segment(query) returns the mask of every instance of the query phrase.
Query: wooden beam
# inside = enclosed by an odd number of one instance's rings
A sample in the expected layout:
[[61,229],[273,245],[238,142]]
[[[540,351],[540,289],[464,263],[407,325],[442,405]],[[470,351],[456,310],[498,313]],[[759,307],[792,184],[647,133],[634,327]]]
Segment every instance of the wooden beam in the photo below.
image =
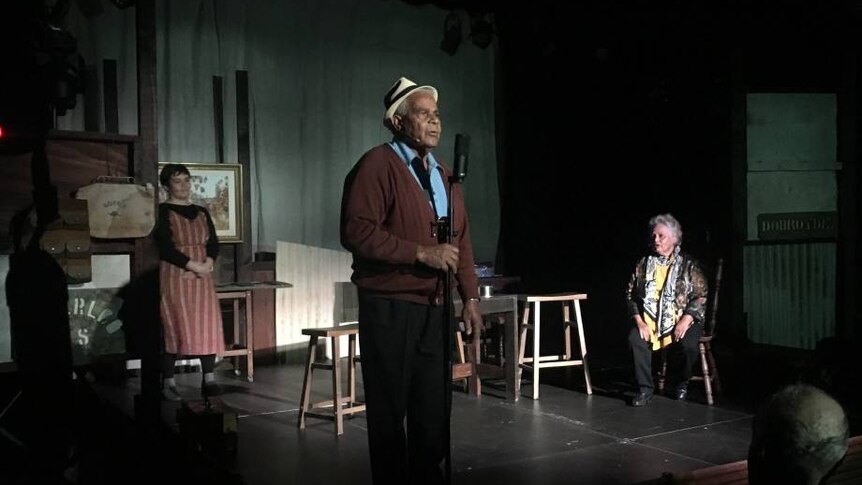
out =
[[238,281],[250,281],[253,246],[251,225],[251,198],[250,181],[251,177],[250,154],[249,91],[248,72],[243,70],[237,70],[236,77],[237,155],[238,161],[242,166],[243,174],[243,211],[242,242],[237,249],[236,260]]
[[731,315],[727,325],[732,335],[747,338],[747,325],[743,302],[744,293],[743,283],[744,277],[743,258],[747,235],[747,175],[746,140],[747,86],[745,81],[746,75],[740,60],[742,54],[738,50],[734,54],[734,69],[732,73],[731,158],[731,212],[732,225],[730,262],[727,280],[738,283],[730,286],[729,296],[731,311]]
[[97,132],[101,131],[99,118],[101,101],[97,87],[98,85],[98,75],[96,67],[92,65],[86,65],[83,73],[87,87],[84,93],[84,130],[87,132]]
[[841,164],[841,171],[836,173],[839,185],[838,190],[839,229],[838,250],[838,289],[836,305],[836,335],[843,341],[853,342],[859,337],[856,325],[859,308],[857,295],[859,286],[858,235],[859,212],[857,208],[859,200],[858,189],[859,171],[856,153],[858,144],[857,139],[858,99],[856,93],[859,66],[856,51],[852,48],[844,54],[843,73],[843,83],[838,92],[838,138],[837,143],[838,159]]
[[213,87],[214,130],[215,131],[216,157],[216,163],[224,163],[224,119],[223,96],[223,78],[220,76],[212,76]]
[[[158,188],[157,174],[158,166],[157,115],[157,68],[156,17],[155,0],[138,0],[136,4],[136,38],[138,105],[138,137],[131,157],[136,183],[152,183]],[[158,325],[152,325],[143,336],[140,343],[142,351],[141,394],[135,397],[135,413],[138,418],[148,422],[154,422],[160,419],[160,349],[161,337]],[[155,300],[160,291],[158,273],[158,252],[152,237],[136,238],[133,268],[132,281],[141,287],[137,293],[151,293]],[[157,215],[158,199],[154,198],[154,210]]]
[[[138,138],[134,148],[135,152],[132,157],[134,177],[137,183],[151,183],[158,188],[157,172],[158,168],[157,115],[157,74],[156,59],[157,55],[155,17],[155,0],[141,0],[136,3],[136,39],[138,102]],[[150,238],[140,238],[136,242],[134,274],[142,274],[146,269],[155,267],[158,263],[157,249]],[[154,200],[154,210],[156,214],[158,200]]]
[[119,127],[117,73],[117,60],[107,59],[103,61],[103,82],[104,104],[105,131],[108,133],[119,133]]

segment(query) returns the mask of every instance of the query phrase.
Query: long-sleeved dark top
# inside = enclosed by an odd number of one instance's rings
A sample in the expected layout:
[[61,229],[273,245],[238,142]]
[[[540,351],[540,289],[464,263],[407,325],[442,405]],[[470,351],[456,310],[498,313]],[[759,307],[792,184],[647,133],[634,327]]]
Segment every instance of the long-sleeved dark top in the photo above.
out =
[[218,240],[213,222],[207,208],[195,204],[185,205],[180,205],[162,202],[159,206],[159,217],[156,235],[160,259],[185,269],[190,258],[177,249],[171,233],[169,211],[173,211],[182,217],[191,220],[197,217],[201,211],[205,214],[210,236],[207,242],[206,252],[208,257],[216,260],[219,251]]
[[[436,217],[427,197],[405,163],[387,143],[366,152],[345,179],[341,213],[341,241],[343,246],[353,254],[353,282],[360,288],[383,297],[434,305],[443,304],[440,272],[417,262],[416,253],[418,245],[431,246],[439,243],[433,230]],[[478,281],[474,268],[474,259],[466,213],[460,185],[455,184],[449,204],[454,204],[454,227],[457,233],[451,244],[459,248],[458,268],[455,275],[462,300],[478,297]],[[441,163],[445,180],[451,172]]]

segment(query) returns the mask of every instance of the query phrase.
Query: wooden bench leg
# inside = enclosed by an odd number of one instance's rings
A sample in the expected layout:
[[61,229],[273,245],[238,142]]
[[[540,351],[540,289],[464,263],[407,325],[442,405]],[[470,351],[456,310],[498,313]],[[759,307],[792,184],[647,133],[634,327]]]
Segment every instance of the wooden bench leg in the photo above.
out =
[[716,394],[721,392],[721,388],[718,370],[711,348],[711,342],[707,342],[705,343],[707,359],[709,365],[711,378],[713,385],[713,390]]
[[584,374],[586,387],[588,396],[592,394],[591,380],[588,368],[587,350],[580,306],[579,301],[575,300],[574,305],[579,339],[582,363]]
[[343,434],[343,423],[342,398],[341,377],[340,354],[340,337],[331,337],[333,354],[332,358],[333,360],[332,364],[333,402],[335,418],[335,424],[337,435]]
[[528,331],[530,311],[529,302],[525,306],[524,311],[519,329],[518,342],[519,350],[517,363],[519,367],[518,373],[519,377],[521,373],[520,367],[524,362],[526,343],[526,339]]
[[474,396],[481,396],[481,379],[480,379],[478,366],[481,361],[480,357],[481,353],[480,347],[481,343],[479,338],[475,333],[467,349],[467,362],[472,363],[473,372],[467,381],[468,383],[469,393]]
[[254,378],[254,363],[253,359],[254,347],[253,307],[251,291],[247,291],[245,300],[246,304],[246,312],[245,321],[246,327],[245,346],[247,350],[247,378],[249,382],[253,382]]
[[[232,302],[233,328],[233,332],[232,349],[236,349],[240,341],[239,336],[240,328],[239,305],[239,299],[234,298]],[[234,356],[231,358],[235,376],[236,375],[240,375],[240,369],[239,364],[240,356]]]
[[572,360],[571,330],[571,321],[570,316],[569,301],[562,301],[562,312],[564,332],[563,336],[564,342],[564,360]]
[[301,403],[300,407],[298,423],[298,428],[303,429],[306,427],[306,414],[310,408],[310,400],[312,377],[314,358],[314,354],[317,342],[317,337],[313,335],[310,339],[307,354],[305,361],[305,371],[303,383]]
[[709,405],[713,405],[712,385],[711,383],[710,372],[706,354],[706,347],[704,343],[699,343],[698,347],[699,347],[700,358],[707,402]]
[[355,363],[356,357],[356,334],[352,334],[348,336],[348,343],[349,347],[348,352],[348,375],[349,397],[349,404],[351,407],[357,402],[356,393],[356,387],[355,383],[356,373]]
[[541,365],[540,355],[540,321],[541,323],[540,315],[541,303],[536,301],[533,319],[533,350],[532,373],[532,384],[533,390],[531,398],[537,401],[539,398],[539,373]]

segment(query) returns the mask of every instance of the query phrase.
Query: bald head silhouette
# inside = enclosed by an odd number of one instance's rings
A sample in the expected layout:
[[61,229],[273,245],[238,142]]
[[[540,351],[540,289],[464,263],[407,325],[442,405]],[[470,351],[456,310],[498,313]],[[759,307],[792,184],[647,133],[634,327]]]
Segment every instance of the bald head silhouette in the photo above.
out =
[[820,484],[846,453],[849,430],[848,420],[842,406],[826,393],[812,386],[801,384],[795,384],[784,388],[768,397],[758,411],[754,419],[752,440],[750,444],[748,462],[749,484],[756,485],[775,483],[809,485]]

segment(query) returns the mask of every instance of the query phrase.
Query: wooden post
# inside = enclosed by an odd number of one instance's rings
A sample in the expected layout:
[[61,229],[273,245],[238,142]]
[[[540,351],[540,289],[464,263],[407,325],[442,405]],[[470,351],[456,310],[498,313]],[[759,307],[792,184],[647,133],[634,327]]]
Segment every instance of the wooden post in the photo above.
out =
[[[155,19],[155,0],[138,0],[136,4],[136,37],[138,104],[138,136],[131,159],[136,183],[152,183],[158,188],[157,172],[158,168],[157,115],[157,68],[156,59],[157,53]],[[136,414],[147,420],[157,420],[159,416],[160,394],[160,343],[161,337],[158,325],[152,325],[151,332],[148,332],[142,345],[142,390],[139,401],[140,409],[136,408]],[[157,287],[150,290],[158,294],[158,253],[153,238],[136,238],[132,278],[139,281],[147,274],[148,278]],[[157,215],[158,200],[154,197],[154,210]]]
[[238,161],[242,166],[243,174],[242,186],[243,198],[243,209],[242,243],[237,246],[236,260],[238,281],[250,281],[253,246],[251,224],[251,198],[250,183],[251,175],[250,156],[249,95],[248,72],[243,70],[237,70],[236,77],[237,155]]

